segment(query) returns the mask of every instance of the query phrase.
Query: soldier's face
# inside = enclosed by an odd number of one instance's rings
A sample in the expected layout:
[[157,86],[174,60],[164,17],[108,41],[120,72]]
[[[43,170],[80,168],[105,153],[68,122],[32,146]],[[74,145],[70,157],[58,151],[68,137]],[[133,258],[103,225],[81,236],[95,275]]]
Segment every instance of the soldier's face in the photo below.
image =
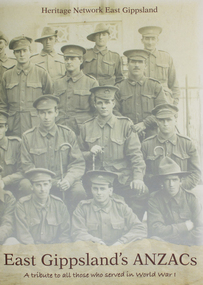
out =
[[178,193],[180,188],[181,182],[181,181],[178,175],[168,175],[163,178],[162,179],[163,190],[167,192],[169,195],[173,197],[174,196]]
[[113,192],[113,188],[111,186],[110,188],[108,184],[94,184],[93,182],[91,190],[92,191],[93,199],[98,203],[104,203],[110,200],[110,196],[111,197]]
[[42,110],[38,110],[38,114],[40,121],[40,125],[44,127],[46,129],[50,129],[54,126],[56,117],[58,116],[58,109],[52,108],[48,109]]
[[64,56],[65,66],[67,71],[72,72],[81,70],[80,69],[80,65],[82,64],[83,60],[81,57],[74,57],[68,56]]
[[53,51],[56,40],[56,37],[54,36],[52,36],[41,40],[41,42],[43,45],[43,49],[48,52],[49,52]]
[[33,195],[34,193],[35,197],[40,201],[44,201],[47,200],[48,196],[49,196],[50,190],[52,186],[52,185],[51,181],[47,180],[48,181],[44,181],[34,182],[32,185]]
[[157,119],[157,124],[161,133],[164,134],[173,134],[175,131],[177,119],[173,116],[174,117],[159,119],[157,117],[156,121]]
[[2,140],[5,136],[8,129],[8,125],[4,123],[0,123],[0,140]]
[[158,36],[143,36],[142,41],[143,45],[144,43],[144,48],[147,50],[151,51],[155,50],[156,46],[158,42]]
[[102,33],[97,33],[94,38],[94,40],[96,44],[96,46],[101,47],[106,47],[109,37],[109,34],[106,32],[100,32]]
[[130,75],[136,76],[140,76],[144,74],[144,71],[146,67],[146,62],[145,60],[129,59],[128,64],[128,70]]
[[101,117],[106,117],[112,114],[114,106],[115,106],[115,102],[114,100],[106,99],[101,99],[96,97],[95,106],[96,109]]
[[5,53],[5,49],[7,45],[5,41],[2,39],[0,39],[0,54],[4,55]]
[[29,60],[31,54],[30,51],[29,47],[25,47],[25,48],[18,50],[14,51],[14,54],[16,58],[18,63],[23,64],[27,63]]

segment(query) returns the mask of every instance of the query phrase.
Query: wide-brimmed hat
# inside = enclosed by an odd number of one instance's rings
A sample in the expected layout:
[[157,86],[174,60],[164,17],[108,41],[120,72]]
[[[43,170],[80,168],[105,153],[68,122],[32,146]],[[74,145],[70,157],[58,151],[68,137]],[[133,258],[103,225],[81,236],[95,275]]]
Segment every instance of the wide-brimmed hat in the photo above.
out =
[[162,28],[157,26],[147,26],[143,27],[142,26],[139,30],[138,28],[138,32],[144,36],[151,36],[155,35],[157,36],[162,32]]
[[96,25],[94,32],[88,35],[87,38],[89,40],[94,42],[95,40],[94,41],[95,34],[105,32],[107,32],[109,35],[110,33],[108,26],[104,23],[100,23]]
[[42,31],[41,37],[36,39],[35,38],[35,42],[41,42],[41,40],[46,38],[54,36],[57,37],[57,35],[58,31],[56,30],[54,30],[50,27],[44,27]]
[[160,162],[158,169],[158,175],[154,176],[160,178],[169,175],[177,175],[183,177],[181,176],[185,176],[191,173],[187,171],[181,171],[181,169],[180,167],[174,160],[167,156],[165,156]]

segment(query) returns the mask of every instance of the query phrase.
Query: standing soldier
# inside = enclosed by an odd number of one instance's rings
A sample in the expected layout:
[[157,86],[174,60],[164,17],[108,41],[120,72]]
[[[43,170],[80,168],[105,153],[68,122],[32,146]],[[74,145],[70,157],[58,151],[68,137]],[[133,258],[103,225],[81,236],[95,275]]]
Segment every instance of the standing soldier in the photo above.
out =
[[61,48],[62,53],[63,52],[66,69],[66,75],[54,83],[54,94],[60,98],[59,111],[59,116],[56,122],[61,124],[66,125],[74,130],[76,134],[79,134],[79,128],[82,123],[87,120],[93,117],[94,111],[94,103],[91,94],[90,89],[94,87],[98,86],[98,82],[93,77],[85,75],[80,68],[83,61],[83,55],[86,51],[83,47],[76,45],[66,45]]
[[26,175],[30,180],[32,184],[32,194],[22,198],[17,202],[15,211],[16,223],[16,227],[17,237],[20,242],[24,244],[41,244],[66,243],[70,242],[70,216],[68,212],[67,208],[61,199],[49,194],[52,186],[52,179],[56,174],[46,169],[41,168],[37,168],[27,171]]
[[144,226],[133,212],[131,208],[129,208],[125,202],[112,197],[113,191],[113,182],[117,174],[104,171],[89,171],[86,176],[91,182],[91,190],[93,197],[93,199],[81,201],[73,213],[72,226],[72,236],[75,242],[79,240],[96,242],[101,244],[112,245],[119,245],[146,238],[146,230]]
[[146,68],[146,60],[148,55],[148,51],[136,49],[134,50],[128,50],[123,53],[128,59],[128,78],[122,81],[118,86],[120,90],[118,91],[116,96],[117,102],[116,108],[120,111],[123,116],[127,116],[133,121],[134,125],[133,129],[137,132],[141,140],[146,136],[147,137],[157,132],[157,126],[156,121],[154,117],[151,113],[152,110],[156,105],[167,102],[166,101],[163,89],[160,83],[155,79],[145,77],[144,72]]
[[6,132],[8,128],[8,123],[7,125],[8,118],[8,114],[0,110],[0,162],[3,169],[1,171],[0,188],[5,189],[10,191],[14,194],[16,198],[24,195],[29,194],[30,183],[26,178],[25,180],[21,171],[20,154],[20,143],[21,139],[18,137],[10,137],[6,136]]
[[65,201],[70,211],[72,211],[79,201],[86,198],[86,194],[81,181],[81,177],[84,175],[85,165],[84,159],[78,145],[74,132],[65,126],[55,124],[55,119],[58,114],[58,110],[57,106],[59,101],[58,97],[56,97],[49,95],[44,95],[37,99],[33,104],[33,105],[37,110],[40,121],[40,125],[29,130],[23,134],[22,142],[21,157],[23,170],[27,171],[33,168],[37,168],[42,167],[50,170],[56,173],[56,177],[53,183],[52,191],[55,195],[60,196],[60,190],[65,192]]
[[98,113],[98,117],[89,120],[82,125],[80,136],[81,149],[85,158],[87,170],[92,170],[92,163],[95,157],[95,170],[104,170],[114,172],[118,175],[118,180],[114,186],[115,192],[125,198],[126,202],[134,211],[141,220],[143,214],[145,203],[145,199],[147,195],[147,190],[143,181],[143,177],[145,169],[145,165],[141,151],[139,139],[136,133],[132,132],[132,123],[130,119],[125,117],[117,117],[112,113],[115,105],[114,96],[118,88],[113,86],[99,86],[91,89],[95,97],[95,107]]
[[44,94],[52,92],[52,82],[50,77],[45,69],[30,62],[30,46],[32,39],[24,36],[20,36],[11,40],[8,48],[12,49],[17,60],[17,65],[12,68],[4,73],[2,85],[3,89],[0,99],[0,110],[5,111],[9,113],[8,122],[8,134],[13,136],[17,136],[21,137],[22,133],[34,126],[38,124],[37,112],[33,107],[33,102],[39,97]]
[[50,27],[44,27],[40,38],[36,39],[35,42],[39,42],[43,45],[43,49],[42,50],[39,54],[32,55],[31,58],[31,62],[32,62],[39,65],[43,67],[47,70],[53,81],[53,82],[64,76],[65,72],[65,67],[62,55],[58,53],[54,50],[54,46],[56,42],[57,38],[57,31],[55,31]]
[[146,169],[145,182],[151,191],[157,190],[157,183],[151,179],[153,176],[158,175],[158,169],[160,162],[165,155],[173,159],[180,167],[182,171],[188,171],[190,172],[182,181],[181,187],[184,189],[189,190],[193,189],[198,183],[201,177],[201,173],[199,159],[196,147],[190,138],[176,132],[176,126],[178,113],[178,109],[176,106],[168,104],[163,104],[158,106],[157,106],[152,110],[152,114],[156,116],[157,123],[159,128],[159,133],[151,137],[146,139],[142,144],[142,150],[143,154],[146,164]]
[[177,105],[179,101],[180,93],[178,82],[176,78],[176,73],[172,58],[167,52],[156,49],[157,44],[159,39],[158,38],[159,34],[163,31],[161,27],[153,26],[147,26],[139,29],[138,31],[142,36],[142,42],[144,45],[144,49],[148,51],[149,55],[147,62],[146,76],[154,78],[158,80],[162,85],[165,93],[167,97],[168,102],[172,104]]
[[5,71],[11,68],[16,65],[16,60],[12,58],[8,58],[5,52],[5,48],[8,46],[9,42],[9,41],[5,34],[3,34],[0,30],[0,94],[3,92],[1,90],[2,86],[2,78]]
[[106,45],[109,39],[109,33],[110,35],[109,29],[105,23],[99,23],[96,27],[94,32],[88,35],[87,38],[90,41],[95,42],[94,48],[88,49],[84,57],[84,70],[83,70],[85,74],[89,74],[95,77],[98,81],[100,86],[109,85],[113,85],[123,79],[122,68],[122,60],[119,54],[115,52],[109,51]]

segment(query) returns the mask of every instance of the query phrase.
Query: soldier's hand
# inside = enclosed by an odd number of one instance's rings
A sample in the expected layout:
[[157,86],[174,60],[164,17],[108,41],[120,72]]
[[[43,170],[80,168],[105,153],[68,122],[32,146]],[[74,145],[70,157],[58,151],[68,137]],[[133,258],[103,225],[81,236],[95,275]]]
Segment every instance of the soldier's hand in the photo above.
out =
[[139,195],[143,195],[146,190],[146,188],[144,182],[141,180],[133,180],[130,184],[131,189],[135,189],[137,192],[138,197]]
[[141,123],[136,124],[133,126],[132,127],[133,131],[136,132],[140,133],[141,132],[145,130],[146,128],[145,124],[143,122],[139,122]]
[[70,188],[70,184],[68,180],[64,179],[61,181],[62,180],[58,181],[58,182],[57,186],[60,187],[61,190],[64,191],[68,190]]
[[187,220],[185,223],[188,230],[189,231],[190,231],[194,228],[194,224],[191,220]]
[[3,180],[0,180],[0,189],[4,189],[5,184],[4,184]]
[[101,146],[97,145],[96,145],[92,147],[90,151],[93,155],[97,155],[98,153],[102,153],[103,152],[103,148]]

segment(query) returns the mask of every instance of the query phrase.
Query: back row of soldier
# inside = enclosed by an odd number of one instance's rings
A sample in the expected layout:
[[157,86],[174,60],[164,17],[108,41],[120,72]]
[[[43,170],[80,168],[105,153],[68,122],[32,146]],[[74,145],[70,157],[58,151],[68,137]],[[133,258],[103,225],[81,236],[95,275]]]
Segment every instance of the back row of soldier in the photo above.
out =
[[[90,240],[108,244],[124,243],[146,237],[146,230],[140,221],[147,207],[148,193],[159,189],[159,183],[153,177],[160,175],[165,192],[156,192],[150,196],[148,214],[149,236],[157,236],[167,241],[190,244],[201,244],[202,226],[201,208],[196,198],[185,190],[190,190],[198,184],[201,175],[197,151],[192,141],[188,138],[176,133],[177,107],[179,91],[172,59],[167,53],[155,50],[161,28],[157,27],[144,27],[139,29],[146,50],[130,50],[123,53],[128,59],[128,78],[123,80],[120,56],[116,53],[109,51],[106,46],[110,30],[102,23],[87,38],[96,43],[94,48],[87,51],[79,45],[66,45],[61,48],[65,63],[63,63],[62,56],[55,53],[53,48],[58,34],[47,27],[43,28],[42,36],[35,41],[43,43],[43,51],[30,59],[30,49],[31,39],[25,36],[14,38],[9,44],[17,60],[17,65],[3,54],[1,70],[3,72],[7,63],[8,70],[3,75],[0,102],[0,158],[3,169],[0,184],[1,191],[11,190],[17,198],[25,196],[16,203],[15,220],[18,240],[23,243],[55,243],[60,231],[64,239],[59,237],[58,242],[70,242],[70,226],[68,212],[64,210],[63,202],[57,197],[61,195],[72,217],[72,240]],[[0,38],[3,53],[8,41],[2,32]],[[89,174],[90,179],[82,179],[84,173],[92,169],[103,171]],[[93,200],[84,200],[90,193],[90,188],[93,196]],[[152,75],[157,79],[145,77],[145,73]],[[149,137],[142,142],[142,152],[139,144],[145,137]],[[13,195],[6,191],[5,197]],[[176,186],[171,186],[172,181],[176,181]],[[8,214],[3,215],[8,223]],[[1,244],[10,234],[1,239]],[[8,201],[2,195],[2,202]],[[181,176],[185,176],[180,186]],[[49,194],[50,189],[55,196]],[[124,203],[122,196],[130,208]],[[85,74],[81,69],[82,64]]]

